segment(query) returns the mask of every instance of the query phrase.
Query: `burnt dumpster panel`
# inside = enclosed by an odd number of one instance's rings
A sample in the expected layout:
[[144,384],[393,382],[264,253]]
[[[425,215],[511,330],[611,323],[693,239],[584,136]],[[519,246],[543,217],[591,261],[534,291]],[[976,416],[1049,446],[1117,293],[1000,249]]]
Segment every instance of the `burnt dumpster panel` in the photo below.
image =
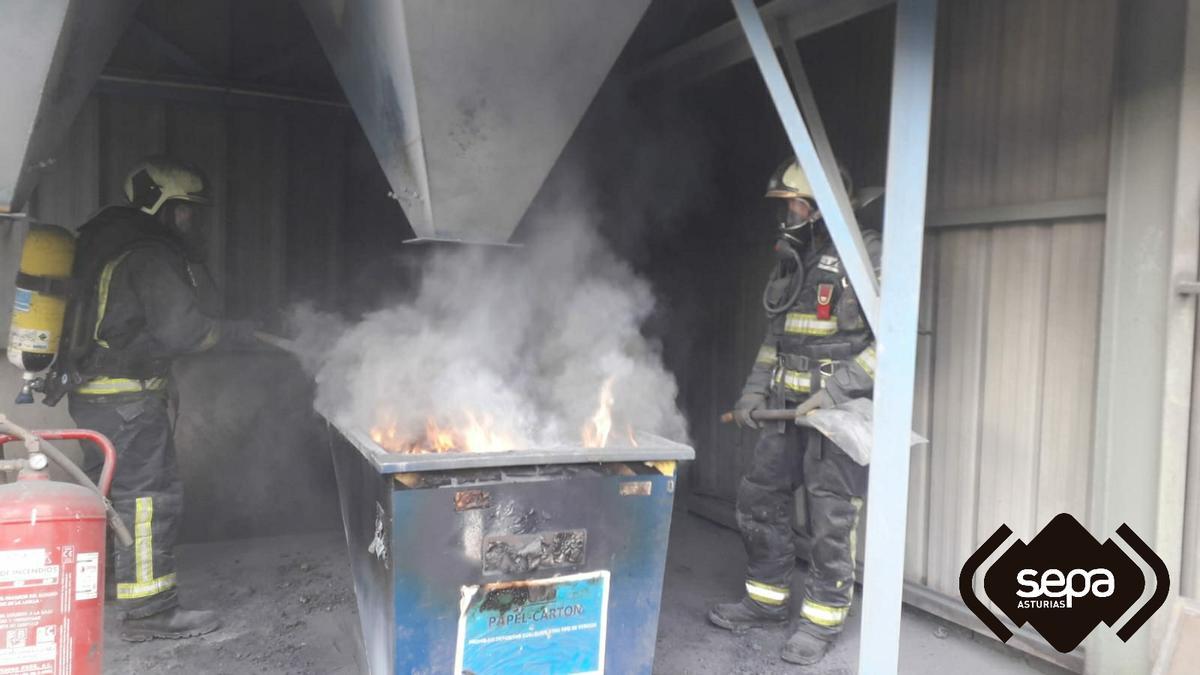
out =
[[333,461],[343,522],[348,548],[351,553],[350,562],[367,659],[374,673],[392,672],[394,638],[390,628],[394,623],[394,604],[392,600],[391,552],[387,547],[391,537],[385,536],[392,531],[392,504],[389,481],[383,481],[373,468],[348,452],[335,451],[340,440],[332,433],[334,447]]
[[675,464],[648,450],[644,461],[596,462],[472,468],[385,474],[354,444],[338,438],[333,451],[371,673],[493,673],[508,672],[583,673],[590,672],[649,673],[652,665],[675,482]]

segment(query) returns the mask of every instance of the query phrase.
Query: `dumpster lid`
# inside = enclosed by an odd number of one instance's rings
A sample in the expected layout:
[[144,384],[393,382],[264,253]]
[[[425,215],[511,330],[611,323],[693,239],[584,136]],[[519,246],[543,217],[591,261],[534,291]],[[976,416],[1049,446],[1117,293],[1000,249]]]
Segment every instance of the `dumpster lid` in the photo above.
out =
[[407,454],[390,452],[381,447],[361,431],[344,429],[333,425],[381,474],[518,466],[646,461],[691,460],[696,456],[693,448],[649,433],[636,432],[637,447],[588,448],[579,446],[569,446],[529,449],[519,449],[497,452],[460,452]]

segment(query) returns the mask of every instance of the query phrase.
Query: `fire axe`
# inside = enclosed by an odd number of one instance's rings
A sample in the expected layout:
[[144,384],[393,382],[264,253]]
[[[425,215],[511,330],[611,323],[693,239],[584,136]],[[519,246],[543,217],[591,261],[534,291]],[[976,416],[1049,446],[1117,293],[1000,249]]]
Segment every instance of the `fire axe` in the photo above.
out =
[[[797,425],[815,429],[837,445],[858,464],[865,466],[869,464],[873,439],[873,402],[866,398],[856,398],[831,408],[818,408],[798,418],[794,410],[780,409],[753,410],[750,415],[755,421],[776,421],[793,422]],[[915,433],[910,433],[910,447],[929,441]],[[734,421],[734,412],[728,412],[720,416],[721,422],[730,423]]]

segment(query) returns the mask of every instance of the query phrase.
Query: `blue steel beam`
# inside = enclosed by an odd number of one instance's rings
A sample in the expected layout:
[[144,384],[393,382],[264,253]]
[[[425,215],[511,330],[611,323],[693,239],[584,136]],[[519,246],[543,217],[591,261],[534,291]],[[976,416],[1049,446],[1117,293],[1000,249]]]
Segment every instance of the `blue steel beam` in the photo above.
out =
[[832,157],[828,158],[828,172],[789,87],[771,41],[767,34],[762,18],[752,0],[731,0],[794,152],[811,185],[828,229],[850,281],[859,297],[864,314],[874,330],[878,325],[880,301],[879,283],[868,255],[850,203]]
[[868,496],[867,535],[864,564],[862,636],[860,644],[859,673],[873,675],[897,673],[908,499],[910,444],[927,180],[937,12],[937,0],[902,0],[898,1],[886,182],[888,196],[884,209],[882,268],[883,281],[881,323],[875,328],[878,362],[874,399],[874,440]]

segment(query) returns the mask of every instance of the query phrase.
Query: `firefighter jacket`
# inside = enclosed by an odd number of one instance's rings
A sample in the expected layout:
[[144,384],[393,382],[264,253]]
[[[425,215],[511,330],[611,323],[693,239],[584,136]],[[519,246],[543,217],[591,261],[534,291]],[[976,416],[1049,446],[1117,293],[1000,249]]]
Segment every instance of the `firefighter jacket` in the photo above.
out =
[[222,334],[243,332],[236,323],[221,321],[219,297],[205,267],[189,251],[183,241],[153,217],[132,208],[109,206],[81,227],[74,275],[79,285],[81,306],[75,329],[84,334],[72,336],[72,359],[83,381],[74,391],[81,394],[117,394],[165,388],[171,360],[179,355],[206,350],[222,341]]
[[[786,263],[766,289],[766,298],[779,305],[796,290],[794,284],[802,285],[793,303],[773,316],[768,316],[767,333],[742,392],[743,396],[758,395],[788,403],[800,402],[823,387],[837,404],[853,398],[870,396],[873,389],[876,359],[874,339],[832,241],[821,227],[815,234],[813,245],[800,253],[801,267]],[[882,241],[877,231],[864,231],[864,243],[878,277]]]

